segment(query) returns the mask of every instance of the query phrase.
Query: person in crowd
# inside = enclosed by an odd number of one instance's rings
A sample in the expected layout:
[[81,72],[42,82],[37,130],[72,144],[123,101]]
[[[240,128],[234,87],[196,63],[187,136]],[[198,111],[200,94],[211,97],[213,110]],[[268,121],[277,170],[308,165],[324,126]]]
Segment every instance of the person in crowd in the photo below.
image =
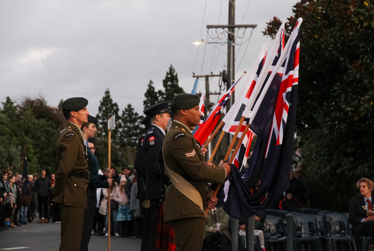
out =
[[133,238],[136,238],[141,239],[143,235],[143,219],[141,213],[140,206],[140,202],[138,198],[137,199],[138,189],[138,180],[137,171],[134,169],[133,171],[135,176],[133,180],[133,185],[131,189],[130,202],[130,211],[132,212],[134,220],[134,234]]
[[90,174],[88,187],[87,194],[87,208],[84,212],[84,223],[83,227],[82,238],[81,251],[88,250],[88,245],[90,240],[95,213],[96,197],[96,188],[108,188],[112,184],[112,180],[110,177],[107,181],[107,177],[98,173],[99,167],[98,161],[93,152],[94,148],[94,144],[88,141],[93,139],[97,130],[96,125],[98,121],[94,116],[88,115],[88,122],[84,123],[81,128],[85,145],[87,150],[88,162],[88,170]]
[[[305,191],[304,199],[306,207],[310,207],[310,187],[309,182],[305,176],[304,175],[304,170],[303,168],[297,167],[294,174],[295,178],[303,184]],[[301,164],[300,162],[298,165],[299,167],[299,164]]]
[[28,175],[29,183],[29,185],[31,189],[32,196],[31,200],[30,205],[28,208],[28,215],[27,213],[28,221],[29,223],[33,222],[33,221],[35,217],[35,211],[37,203],[37,195],[34,188],[34,182],[33,175]]
[[60,204],[61,224],[61,241],[59,251],[68,250],[80,250],[83,227],[84,211],[87,207],[87,191],[89,174],[88,170],[87,153],[80,127],[87,121],[89,113],[87,109],[88,101],[84,98],[79,97],[77,98],[69,98],[62,103],[62,111],[65,119],[69,122],[59,136],[56,143],[56,158],[57,166],[55,187],[53,189],[54,197],[53,202]]
[[[267,211],[263,210],[255,214],[255,225],[254,234],[256,239],[257,237],[256,241],[258,241],[262,250],[266,251],[265,246],[265,242],[264,235],[263,230],[264,232],[264,225],[266,217],[266,212]],[[244,222],[240,222],[239,229],[239,251],[243,251],[245,250],[246,242],[246,226]]]
[[[95,235],[99,236],[104,235],[105,230],[105,226],[107,210],[107,204],[108,206],[107,198],[105,198],[103,193],[103,189],[100,189],[100,193],[96,196],[100,198],[99,212],[98,221],[98,233]],[[110,169],[108,168],[104,168],[102,173],[108,177],[110,174]],[[112,185],[113,187],[113,183],[112,181]],[[97,191],[99,190],[98,188]]]
[[[32,198],[32,193],[31,188],[29,184],[25,182],[24,184],[23,182],[19,195],[20,193],[19,203],[20,207],[20,211],[19,222],[22,224],[27,224],[27,216],[28,208],[30,205]],[[27,187],[24,189],[23,185]],[[24,191],[25,193],[22,192]]]
[[298,208],[305,207],[294,197],[293,192],[291,189],[288,189],[286,192],[286,198],[280,201],[279,204],[279,209],[281,210],[285,210],[289,211],[289,210],[294,208]]
[[21,175],[18,173],[16,173],[14,174],[15,180],[14,184],[16,187],[17,194],[16,199],[16,205],[17,205],[14,210],[14,216],[13,221],[15,225],[19,226],[23,225],[20,223],[18,215],[19,217],[20,206],[20,202],[19,197],[20,199],[21,180]]
[[[50,207],[50,215],[52,219],[52,221],[56,223],[60,223],[61,219],[59,209],[57,204],[52,201],[51,200]],[[51,188],[54,188],[55,184],[55,174],[51,174],[50,177]],[[51,194],[50,197],[53,197]]]
[[165,137],[163,144],[163,157],[165,166],[165,170],[172,183],[167,189],[165,197],[164,210],[164,219],[172,224],[173,230],[175,235],[176,247],[178,251],[202,250],[205,230],[205,219],[204,212],[207,207],[213,208],[218,200],[208,196],[208,182],[222,184],[230,173],[231,169],[228,163],[221,163],[217,168],[206,164],[204,154],[207,149],[201,149],[200,145],[194,138],[191,132],[200,122],[199,97],[196,95],[186,94],[177,94],[173,99],[171,106],[173,118],[172,125]]
[[228,229],[229,227],[229,220],[230,218],[228,214],[224,211],[222,207],[210,209],[206,219],[206,227],[205,225],[206,232],[203,244],[203,250],[211,251],[215,251],[215,243],[219,244],[220,248],[216,251],[224,251],[228,250],[229,242],[231,239],[231,235]]
[[306,191],[302,182],[297,179],[296,179],[294,171],[294,170],[291,166],[290,175],[290,181],[288,189],[289,189],[292,191],[294,198],[298,200],[304,207],[306,203],[305,198]]
[[13,218],[15,209],[17,206],[16,202],[17,196],[17,189],[15,184],[14,184],[16,179],[14,175],[9,175],[7,180],[6,181],[5,186],[7,194],[7,198],[5,208],[5,217],[6,227],[7,229],[15,227],[14,226]]
[[108,204],[108,188],[103,188],[102,192],[105,199],[106,200],[101,200],[106,203],[105,204],[106,217],[105,224],[105,236],[108,236],[108,221],[110,220],[111,224],[111,230],[113,229],[112,234],[113,232],[116,237],[119,237],[117,221],[117,215],[118,203],[113,199],[114,197],[115,189],[116,191],[118,185],[116,182],[112,182],[112,187],[110,187],[110,205],[111,203],[110,210],[111,218],[112,219],[108,219],[108,208],[107,210]]
[[[100,214],[99,209],[100,211],[100,204],[103,197],[102,192],[102,188],[97,188],[96,191],[96,204],[94,220],[93,225],[93,233],[97,236],[105,235],[103,233],[103,232],[105,221],[105,215]],[[99,175],[106,175],[100,170],[98,171]],[[104,170],[106,174],[107,169],[104,169]]]
[[[143,140],[143,151],[146,162],[146,166],[145,170],[146,178],[145,186],[146,192],[146,198],[149,202],[149,207],[145,212],[144,219],[145,225],[144,227],[145,235],[142,241],[142,250],[157,250],[159,248],[155,246],[159,241],[157,236],[158,234],[156,230],[158,222],[161,220],[160,214],[160,210],[162,206],[165,190],[164,185],[169,185],[170,181],[167,175],[165,175],[164,168],[164,161],[162,155],[162,146],[168,122],[170,118],[170,113],[169,102],[163,102],[151,106],[144,111],[145,115],[150,118],[151,124],[146,133]],[[162,250],[167,249],[168,243],[165,243],[165,247],[160,248]],[[165,240],[169,238],[161,238]]]
[[41,172],[41,176],[35,182],[34,188],[36,193],[37,193],[39,209],[39,219],[38,223],[48,223],[49,213],[49,194],[48,192],[51,187],[50,179],[46,177],[46,170],[43,169]]
[[130,229],[129,224],[133,223],[132,222],[132,214],[130,210],[130,201],[128,196],[127,195],[126,190],[126,186],[127,180],[125,176],[126,175],[121,175],[121,182],[119,186],[117,188],[114,193],[113,199],[118,203],[117,218],[117,224],[119,231],[120,238],[121,237],[129,237],[130,233]]
[[369,236],[374,237],[374,217],[373,198],[372,193],[374,185],[373,181],[367,178],[363,177],[358,181],[356,185],[359,190],[360,195],[351,199],[350,203],[349,212],[349,222],[352,226],[353,233],[358,246],[358,250],[362,250],[361,243],[359,236]]
[[[131,189],[132,185],[132,178],[129,177],[132,176],[130,167],[128,165],[124,165],[121,169],[121,176],[123,175],[125,176],[127,180],[126,187],[126,192],[129,198],[130,198]],[[118,185],[120,182],[120,178],[119,176]]]
[[4,176],[8,175],[7,174],[5,171],[1,171],[3,172],[0,172],[0,231],[2,231],[5,227],[4,222],[5,224],[5,207],[6,199],[7,195],[4,180]]

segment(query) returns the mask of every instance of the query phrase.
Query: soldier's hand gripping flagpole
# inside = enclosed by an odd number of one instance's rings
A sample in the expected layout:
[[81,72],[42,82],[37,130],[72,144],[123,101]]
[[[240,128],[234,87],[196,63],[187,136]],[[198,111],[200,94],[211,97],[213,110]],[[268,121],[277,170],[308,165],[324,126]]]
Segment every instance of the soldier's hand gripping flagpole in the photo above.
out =
[[[113,115],[112,117],[108,119],[108,171],[110,174],[111,160],[111,132],[114,128],[115,130],[115,116]],[[111,192],[111,188],[109,185],[108,190],[108,201],[107,212],[108,218],[107,216],[108,222],[107,228],[108,238],[108,251],[110,251],[110,246],[111,226],[110,221],[111,223],[111,196],[110,198]]]

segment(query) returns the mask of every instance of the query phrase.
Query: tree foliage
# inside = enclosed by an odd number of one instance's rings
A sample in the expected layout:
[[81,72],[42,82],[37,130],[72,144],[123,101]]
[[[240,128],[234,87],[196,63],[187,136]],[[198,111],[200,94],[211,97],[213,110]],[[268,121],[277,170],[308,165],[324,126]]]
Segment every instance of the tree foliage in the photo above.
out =
[[148,87],[144,95],[145,99],[144,98],[143,104],[144,110],[153,105],[157,103],[158,103],[159,97],[158,93],[156,92],[154,86],[153,87],[153,82],[151,79],[149,83],[148,82]]
[[[297,116],[297,130],[302,139],[301,144],[308,169],[308,174],[318,200],[315,200],[315,206],[335,210],[347,210],[348,201],[358,191],[353,184],[362,176],[372,178],[374,173],[372,167],[374,163],[374,147],[372,143],[374,139],[373,128],[374,118],[373,110],[374,96],[374,55],[371,43],[374,38],[374,4],[368,1],[324,0],[315,1],[311,0],[302,0],[293,7],[294,16],[288,19],[288,34],[298,18],[303,17],[303,23],[300,29],[300,66],[299,89]],[[280,25],[276,18],[269,22],[264,34],[272,36]]]
[[96,117],[98,120],[98,129],[97,133],[99,137],[103,136],[107,136],[108,128],[108,119],[112,117],[114,114],[116,122],[115,120],[116,128],[111,132],[112,139],[116,141],[117,137],[117,134],[120,126],[120,122],[118,121],[119,117],[119,108],[117,103],[113,101],[109,90],[108,88],[105,92],[103,97],[100,103],[98,110],[99,111]]

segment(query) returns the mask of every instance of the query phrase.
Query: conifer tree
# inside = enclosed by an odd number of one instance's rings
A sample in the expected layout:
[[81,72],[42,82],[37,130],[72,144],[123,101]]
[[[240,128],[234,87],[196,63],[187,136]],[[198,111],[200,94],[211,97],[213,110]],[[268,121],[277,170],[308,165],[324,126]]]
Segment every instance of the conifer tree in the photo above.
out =
[[104,93],[104,95],[101,101],[98,109],[99,111],[96,117],[98,119],[98,123],[97,128],[98,129],[97,133],[97,137],[106,136],[108,131],[107,123],[108,125],[108,119],[112,117],[111,116],[115,115],[116,123],[116,127],[112,132],[112,133],[111,137],[113,141],[116,141],[117,135],[119,128],[120,124],[119,119],[119,108],[117,103],[113,101],[109,89],[107,89]]
[[184,89],[180,87],[178,83],[178,76],[173,66],[171,64],[168,71],[166,74],[165,78],[163,81],[164,92],[160,90],[158,93],[160,101],[167,101],[171,102],[174,96],[179,93],[184,93]]
[[129,146],[131,148],[136,149],[138,137],[142,130],[141,124],[142,116],[141,116],[136,112],[131,104],[128,104],[122,112],[122,114],[120,118],[121,125],[121,129],[119,135],[119,142],[121,147]]
[[157,103],[159,99],[158,93],[156,92],[154,86],[153,87],[153,82],[151,79],[149,83],[148,82],[148,87],[144,95],[145,99],[143,102],[143,104],[144,110],[151,106],[152,105]]

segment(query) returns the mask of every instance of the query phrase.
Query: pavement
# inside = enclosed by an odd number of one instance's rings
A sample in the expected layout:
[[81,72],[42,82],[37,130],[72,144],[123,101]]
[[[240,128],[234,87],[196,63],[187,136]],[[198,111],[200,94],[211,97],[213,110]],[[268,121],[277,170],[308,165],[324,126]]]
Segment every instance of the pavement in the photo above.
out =
[[[1,231],[0,234],[0,250],[14,250],[37,251],[57,251],[60,243],[60,224],[52,223],[42,224],[38,224],[36,219],[34,222],[7,230]],[[141,243],[141,239],[126,238],[111,236],[110,243],[111,250],[136,251],[140,250]],[[99,251],[108,250],[108,237],[91,235],[91,238],[88,249],[90,251]]]

